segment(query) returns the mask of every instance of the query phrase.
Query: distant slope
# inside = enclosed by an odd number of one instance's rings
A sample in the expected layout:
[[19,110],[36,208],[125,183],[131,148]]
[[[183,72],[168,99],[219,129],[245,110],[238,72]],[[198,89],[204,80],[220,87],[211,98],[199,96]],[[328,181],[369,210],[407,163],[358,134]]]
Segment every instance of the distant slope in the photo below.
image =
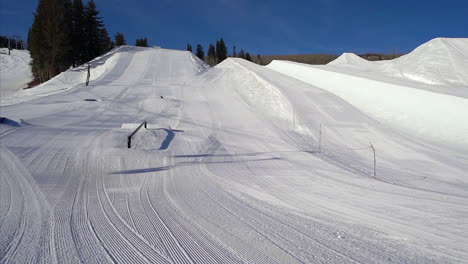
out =
[[421,45],[410,53],[395,59],[386,61],[369,62],[352,53],[345,53],[335,60],[327,64],[330,66],[353,68],[358,71],[372,72],[374,75],[389,76],[387,77],[409,80],[425,84],[438,85],[468,86],[468,38],[437,38]]
[[368,67],[373,64],[372,63],[364,59],[353,53],[345,53],[340,56],[340,57],[327,64],[330,65],[346,66],[353,67],[361,67],[363,68]]
[[[27,101],[67,90],[80,85],[84,85],[87,75],[87,65],[91,65],[91,70],[90,81],[92,82],[100,79],[108,73],[111,72],[114,67],[121,67],[123,66],[118,64],[126,60],[120,56],[122,56],[141,51],[149,50],[153,50],[153,48],[148,48],[129,46],[120,46],[105,54],[89,62],[61,73],[47,82],[33,88],[6,95],[0,97],[0,106],[14,104]],[[206,69],[207,65],[192,54],[189,64],[199,71]],[[173,74],[177,73],[182,74],[180,69],[173,68]],[[161,49],[164,53],[181,52],[177,51],[165,50]]]
[[11,55],[8,55],[8,50],[3,48],[0,51],[0,98],[4,98],[12,95],[18,91],[22,89],[27,87],[27,85],[33,78],[31,71],[30,63],[31,59],[29,51],[23,50],[11,50]]
[[[375,119],[404,133],[458,146],[468,146],[468,116],[460,113],[468,113],[468,88],[454,86],[453,83],[468,83],[464,76],[468,71],[468,65],[460,51],[468,47],[468,40],[450,40],[436,39],[420,47],[412,53],[390,62],[366,62],[353,55],[344,55],[334,62],[323,66],[315,66],[291,62],[277,61],[272,62],[268,67],[282,73],[319,87],[340,97]],[[431,78],[440,82],[452,83],[452,85],[434,87],[428,84],[418,83],[412,78],[399,77],[399,81],[395,81],[389,78],[388,71],[382,71],[382,67],[399,72],[404,76],[413,73],[412,77],[417,76],[422,80]],[[456,57],[456,52],[461,53]]]

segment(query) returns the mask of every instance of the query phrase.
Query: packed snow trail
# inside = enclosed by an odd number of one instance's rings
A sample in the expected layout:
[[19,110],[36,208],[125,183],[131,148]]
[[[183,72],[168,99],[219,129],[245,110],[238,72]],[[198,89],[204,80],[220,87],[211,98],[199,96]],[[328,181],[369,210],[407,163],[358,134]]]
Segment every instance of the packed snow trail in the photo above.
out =
[[[431,146],[421,139],[399,134],[369,117],[333,94],[277,72],[242,60],[229,59],[216,67],[208,69],[190,53],[163,49],[124,47],[102,61],[106,68],[88,87],[81,84],[21,103],[0,107],[0,113],[12,121],[0,123],[0,262],[101,263],[373,263],[434,262],[453,263],[468,262],[465,220],[468,215],[467,154],[442,145]],[[133,148],[127,149],[126,137],[133,131],[124,124],[136,124],[148,120],[149,128],[135,134]],[[377,179],[372,176],[372,157],[368,141],[377,147],[379,163]],[[318,151],[319,126],[322,122],[322,150]],[[47,85],[42,90],[55,91]]]
[[30,63],[31,59],[29,51],[25,50],[16,50],[14,49],[10,51],[10,55],[8,55],[8,49],[4,48],[0,48],[0,99],[12,96],[16,93],[27,87],[28,83],[33,80]]

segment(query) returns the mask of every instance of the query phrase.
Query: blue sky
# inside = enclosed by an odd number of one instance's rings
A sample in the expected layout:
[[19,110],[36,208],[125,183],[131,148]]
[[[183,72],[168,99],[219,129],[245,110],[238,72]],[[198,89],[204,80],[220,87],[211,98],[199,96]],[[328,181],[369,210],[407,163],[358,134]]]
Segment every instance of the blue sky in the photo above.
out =
[[[367,0],[294,0],[287,1],[273,0],[200,0],[196,1],[184,0],[94,0],[112,37],[117,32],[122,32],[126,36],[128,44],[133,44],[137,37],[147,37],[151,45],[158,45],[166,48],[185,49],[186,43],[191,43],[194,47],[200,42],[206,50],[209,43],[223,37],[231,51],[233,45],[255,54],[286,54],[327,53],[340,54],[344,52],[362,53],[367,52],[408,52],[425,42],[436,37],[468,37],[468,0],[424,1],[414,0],[373,1]],[[37,4],[36,0],[0,0],[0,35],[17,34],[25,38]]]

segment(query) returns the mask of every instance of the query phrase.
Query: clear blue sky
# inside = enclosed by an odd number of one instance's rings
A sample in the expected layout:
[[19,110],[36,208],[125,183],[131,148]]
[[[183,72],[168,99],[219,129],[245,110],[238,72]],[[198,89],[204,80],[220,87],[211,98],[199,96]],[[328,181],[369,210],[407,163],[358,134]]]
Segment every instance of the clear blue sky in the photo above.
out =
[[[117,32],[123,32],[129,44],[134,44],[136,37],[147,37],[151,45],[159,45],[166,48],[185,49],[187,41],[194,46],[200,42],[207,51],[207,45],[222,36],[226,42],[230,52],[233,45],[243,48],[253,54],[286,54],[327,53],[340,54],[344,52],[390,52],[396,49],[400,52],[408,52],[424,42],[436,37],[468,37],[468,0],[395,0],[391,1],[371,0],[292,0],[288,1],[272,0],[135,0],[94,0],[112,37]],[[16,34],[25,38],[37,4],[37,0],[0,0],[0,35]]]

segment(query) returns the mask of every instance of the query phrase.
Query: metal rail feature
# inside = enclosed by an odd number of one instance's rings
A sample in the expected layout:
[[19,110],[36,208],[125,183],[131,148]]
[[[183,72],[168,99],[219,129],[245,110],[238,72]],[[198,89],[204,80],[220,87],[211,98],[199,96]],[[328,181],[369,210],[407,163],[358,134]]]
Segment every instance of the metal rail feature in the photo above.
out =
[[147,121],[143,121],[136,129],[136,130],[127,137],[127,145],[130,150],[131,146],[131,140],[132,138],[140,128],[144,126],[146,130],[147,128]]

